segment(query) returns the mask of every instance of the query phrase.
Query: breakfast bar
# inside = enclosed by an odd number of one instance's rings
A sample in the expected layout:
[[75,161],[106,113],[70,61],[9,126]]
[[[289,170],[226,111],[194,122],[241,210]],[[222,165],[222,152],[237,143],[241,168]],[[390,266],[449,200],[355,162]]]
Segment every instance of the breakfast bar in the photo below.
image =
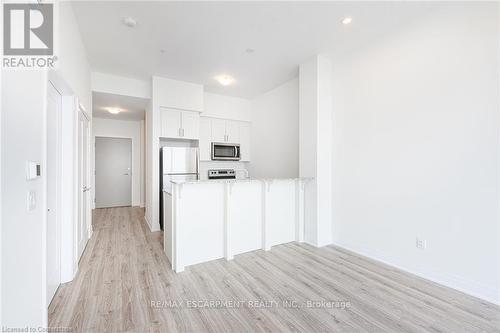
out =
[[164,195],[165,222],[164,229],[164,250],[175,272],[182,272],[186,266],[223,258],[230,261],[235,255],[259,249],[270,250],[272,246],[295,241],[302,242],[304,237],[304,201],[307,179],[303,178],[289,179],[198,180],[186,181],[173,181],[171,194]]

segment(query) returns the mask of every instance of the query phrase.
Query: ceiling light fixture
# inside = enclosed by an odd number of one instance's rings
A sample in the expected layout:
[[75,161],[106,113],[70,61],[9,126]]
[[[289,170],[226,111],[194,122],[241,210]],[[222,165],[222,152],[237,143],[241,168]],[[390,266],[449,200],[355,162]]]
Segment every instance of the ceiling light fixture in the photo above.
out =
[[341,22],[343,23],[341,24],[347,25],[351,23],[352,21],[352,17],[344,17]]
[[114,114],[118,114],[123,111],[122,109],[114,107],[109,107],[105,108],[109,113]]
[[131,17],[124,17],[122,20],[123,24],[128,27],[132,28],[136,26],[137,25],[137,21]]
[[218,75],[220,76],[216,76],[215,79],[216,80],[222,85],[225,86],[227,86],[231,84],[235,81],[231,76],[227,75]]

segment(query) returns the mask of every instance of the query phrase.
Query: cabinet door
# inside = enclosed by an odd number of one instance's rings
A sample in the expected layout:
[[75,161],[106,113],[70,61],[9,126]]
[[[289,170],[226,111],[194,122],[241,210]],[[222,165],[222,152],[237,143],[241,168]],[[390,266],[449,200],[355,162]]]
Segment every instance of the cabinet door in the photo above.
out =
[[226,138],[227,142],[232,143],[240,143],[239,126],[239,122],[235,121],[227,120],[226,123]]
[[160,108],[161,116],[161,125],[160,136],[170,138],[180,138],[181,118],[181,111],[164,108]]
[[182,111],[182,121],[181,126],[182,130],[181,132],[182,138],[187,139],[199,139],[199,125],[200,117],[198,112]]
[[250,161],[250,151],[251,145],[250,128],[250,124],[248,123],[241,123],[239,128],[240,140],[241,157],[241,161]]
[[221,143],[226,142],[226,128],[225,130],[226,121],[222,119],[218,119],[214,118],[211,121],[211,137],[213,142],[219,142]]
[[211,159],[211,119],[202,117],[200,119],[200,138],[199,142],[200,152],[200,161],[210,161]]

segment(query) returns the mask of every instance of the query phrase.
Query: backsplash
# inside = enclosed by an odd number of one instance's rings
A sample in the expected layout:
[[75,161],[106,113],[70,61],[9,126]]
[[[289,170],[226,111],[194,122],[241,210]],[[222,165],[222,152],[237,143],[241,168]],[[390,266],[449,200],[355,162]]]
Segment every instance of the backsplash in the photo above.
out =
[[199,169],[200,177],[201,180],[205,180],[208,179],[208,170],[213,169],[233,169],[236,171],[236,175],[237,179],[243,179],[247,177],[247,173],[246,170],[248,170],[248,162],[221,161],[201,161]]

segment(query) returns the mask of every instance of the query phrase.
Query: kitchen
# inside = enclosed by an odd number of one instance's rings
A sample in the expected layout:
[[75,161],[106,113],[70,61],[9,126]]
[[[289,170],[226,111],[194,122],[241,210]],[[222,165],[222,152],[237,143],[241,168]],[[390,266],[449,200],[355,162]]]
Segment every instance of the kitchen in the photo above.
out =
[[[252,160],[251,147],[251,103],[245,99],[202,92],[199,86],[189,85],[162,78],[156,78],[157,85],[168,84],[169,90],[175,87],[183,91],[166,97],[159,108],[160,123],[159,136],[160,158],[160,172],[159,223],[164,236],[164,249],[174,271],[181,272],[186,266],[222,258],[231,260],[235,255],[259,249],[270,250],[271,246],[304,239],[304,194],[308,178],[272,178],[258,179],[252,178],[248,170]],[[191,103],[197,99],[204,99],[198,105],[188,104],[181,109],[182,101],[177,101],[176,108],[163,106],[172,103],[172,96],[182,96]],[[185,109],[190,105],[196,109]]]

